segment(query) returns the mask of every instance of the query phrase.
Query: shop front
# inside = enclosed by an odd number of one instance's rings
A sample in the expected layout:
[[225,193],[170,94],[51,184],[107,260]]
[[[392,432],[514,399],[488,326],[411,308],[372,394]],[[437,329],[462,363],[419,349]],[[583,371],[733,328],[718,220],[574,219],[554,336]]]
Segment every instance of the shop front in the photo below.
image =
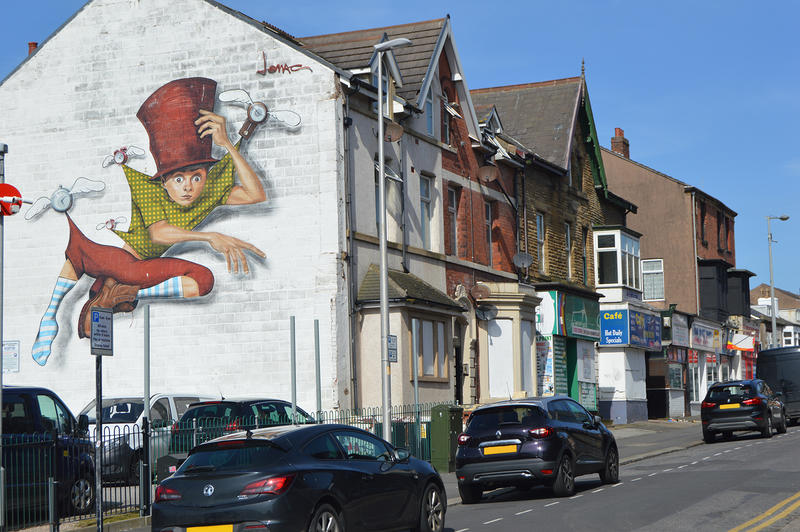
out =
[[732,361],[733,365],[731,375],[731,379],[751,379],[755,377],[755,363],[757,354],[758,346],[757,338],[759,333],[758,324],[755,320],[741,316],[733,316],[729,319],[733,323],[733,328],[729,337],[727,345],[728,351],[734,354]]
[[691,323],[691,336],[690,341],[691,347],[688,353],[688,376],[687,383],[692,415],[700,415],[700,404],[705,396],[707,389],[711,384],[720,380],[720,369],[719,356],[722,345],[722,330],[719,324],[698,318],[694,318]]
[[600,338],[598,294],[589,291],[569,292],[561,290],[543,290],[537,287],[537,293],[542,299],[536,313],[538,394],[543,395],[566,394],[579,402],[587,409],[594,412],[598,411],[597,359],[594,345]]
[[598,351],[599,410],[601,416],[618,424],[646,420],[648,416],[648,393],[646,379],[646,358],[648,352],[661,353],[661,315],[648,307],[627,303],[600,304],[600,318],[601,334]]

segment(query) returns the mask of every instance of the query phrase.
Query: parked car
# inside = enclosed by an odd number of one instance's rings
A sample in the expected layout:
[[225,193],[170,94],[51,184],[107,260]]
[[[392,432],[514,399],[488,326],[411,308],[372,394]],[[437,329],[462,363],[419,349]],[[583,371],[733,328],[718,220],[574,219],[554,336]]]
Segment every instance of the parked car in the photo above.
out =
[[[173,426],[169,450],[171,454],[187,453],[193,446],[229,433],[268,426],[292,424],[292,406],[289,402],[277,399],[239,399],[203,401],[191,404],[181,417],[178,423]],[[315,422],[312,416],[298,407],[295,423],[303,424]]]
[[[102,412],[103,432],[102,443],[104,448],[102,473],[104,481],[128,481],[133,484],[138,484],[143,449],[142,426],[144,414],[144,403],[142,397],[104,397],[102,403]],[[151,406],[149,420],[151,429],[150,442],[152,464],[168,453],[172,426],[185,412],[191,404],[203,399],[212,399],[198,394],[160,394],[151,395]],[[89,419],[89,432],[93,439],[96,437],[96,402],[93,398],[80,412]]]
[[726,437],[730,437],[734,431],[760,431],[763,437],[771,438],[774,428],[779,433],[785,433],[787,429],[787,418],[780,392],[774,392],[767,383],[760,379],[729,381],[715,384],[710,387],[701,405],[701,417],[703,438],[706,443],[712,443],[720,432]]
[[320,531],[413,529],[428,532],[441,532],[444,527],[447,500],[441,478],[431,465],[365,431],[348,425],[329,424],[272,427],[227,435],[194,448],[175,474],[159,483],[152,508],[152,530],[165,532],[203,526],[217,526],[221,530],[265,529],[265,522],[271,532],[309,530]]
[[509,486],[526,489],[538,483],[550,486],[556,496],[569,496],[574,492],[576,476],[597,473],[605,483],[617,483],[619,473],[619,453],[613,434],[604,426],[598,416],[593,416],[577,402],[565,396],[553,396],[504,401],[479,407],[470,414],[465,432],[459,435],[456,456],[456,472],[460,497],[465,504],[479,502],[484,490]]
[[772,390],[783,394],[781,398],[784,404],[787,419],[790,424],[796,424],[800,418],[800,347],[795,346],[762,350],[758,354],[758,362],[756,366],[756,377],[765,381]]
[[57,481],[56,493],[60,514],[75,515],[93,511],[95,499],[93,448],[88,437],[88,418],[80,415],[77,420],[59,397],[51,390],[39,387],[13,386],[4,386],[2,390],[2,460],[6,473],[6,514],[11,521],[17,524],[33,523],[42,519],[46,522],[48,513],[48,477]]

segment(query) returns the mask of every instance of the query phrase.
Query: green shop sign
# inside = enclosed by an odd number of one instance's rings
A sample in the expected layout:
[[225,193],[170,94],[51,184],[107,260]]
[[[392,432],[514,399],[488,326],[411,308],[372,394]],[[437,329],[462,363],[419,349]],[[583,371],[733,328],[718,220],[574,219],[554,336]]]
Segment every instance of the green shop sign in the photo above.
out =
[[543,298],[537,309],[537,331],[542,335],[556,335],[597,341],[600,337],[600,314],[598,301],[556,291],[546,291],[538,294]]

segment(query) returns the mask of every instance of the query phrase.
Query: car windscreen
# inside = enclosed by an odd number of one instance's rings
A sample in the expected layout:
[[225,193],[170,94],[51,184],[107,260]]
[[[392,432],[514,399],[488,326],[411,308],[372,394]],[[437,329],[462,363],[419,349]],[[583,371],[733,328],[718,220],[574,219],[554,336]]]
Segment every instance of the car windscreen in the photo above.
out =
[[[104,399],[101,404],[102,410],[102,419],[103,423],[135,423],[143,411],[144,407],[142,398],[117,398],[115,399]],[[90,423],[96,423],[96,403],[93,399],[80,413],[87,415]]]
[[273,465],[285,455],[285,451],[273,445],[261,444],[247,444],[243,442],[222,442],[208,446],[204,446],[189,455],[178,470],[179,474],[189,474],[213,471],[250,471],[257,468]]
[[723,402],[730,399],[734,401],[748,399],[754,397],[754,391],[751,385],[734,384],[736,385],[728,385],[712,387],[708,393],[708,400],[714,402]]
[[474,412],[471,417],[467,428],[467,433],[474,433],[483,431],[496,429],[501,426],[520,425],[534,428],[544,426],[546,418],[540,407],[525,405],[518,406],[506,406],[486,409]]

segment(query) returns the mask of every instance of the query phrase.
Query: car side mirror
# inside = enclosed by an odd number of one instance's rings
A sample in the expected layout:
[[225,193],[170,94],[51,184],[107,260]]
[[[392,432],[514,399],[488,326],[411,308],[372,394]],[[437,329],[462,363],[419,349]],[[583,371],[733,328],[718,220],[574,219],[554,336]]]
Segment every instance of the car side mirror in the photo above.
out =
[[408,462],[410,457],[410,451],[406,449],[395,449],[394,454],[395,462],[400,463]]
[[599,426],[602,425],[602,419],[600,416],[596,415],[595,414],[594,419],[595,426]]
[[84,434],[88,433],[89,424],[89,420],[87,414],[82,414],[78,416],[77,426],[77,430],[79,434]]

